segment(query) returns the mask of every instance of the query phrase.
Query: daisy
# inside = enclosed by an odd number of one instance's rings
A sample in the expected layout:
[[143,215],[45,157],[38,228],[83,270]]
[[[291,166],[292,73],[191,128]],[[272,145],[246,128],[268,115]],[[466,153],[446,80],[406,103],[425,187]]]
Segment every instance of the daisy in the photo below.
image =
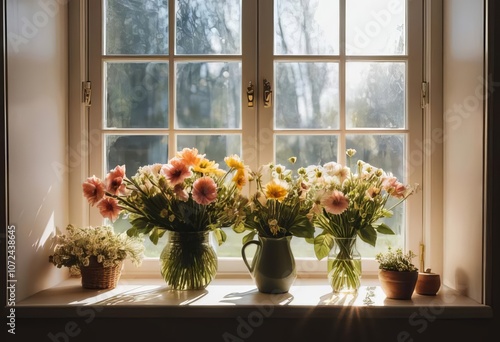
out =
[[243,170],[245,167],[239,156],[235,154],[232,155],[224,158],[224,160],[229,167],[238,170]]
[[275,180],[273,180],[267,184],[265,188],[265,194],[268,199],[275,199],[279,201],[285,200],[284,199],[288,193],[287,189],[286,188],[282,183]]

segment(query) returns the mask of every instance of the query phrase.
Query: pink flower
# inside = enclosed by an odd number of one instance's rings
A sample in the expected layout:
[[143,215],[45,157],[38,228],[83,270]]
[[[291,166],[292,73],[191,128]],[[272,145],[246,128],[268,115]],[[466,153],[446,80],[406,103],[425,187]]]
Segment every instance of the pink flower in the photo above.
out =
[[87,199],[89,203],[93,206],[103,198],[105,193],[105,189],[104,185],[100,179],[94,176],[87,178],[86,182],[82,183],[83,193]]
[[391,193],[391,195],[397,198],[403,198],[405,195],[407,189],[405,185],[399,182],[396,182],[394,185],[393,190]]
[[337,215],[343,213],[347,209],[349,205],[349,201],[347,197],[341,192],[335,189],[331,194],[325,196],[322,200],[322,204],[327,212]]
[[97,206],[99,209],[102,216],[109,219],[113,222],[117,219],[120,213],[121,209],[118,204],[118,202],[115,198],[105,197],[99,202]]
[[172,158],[169,163],[162,167],[161,172],[166,178],[174,186],[183,182],[185,178],[190,177],[193,173],[189,170],[189,166],[185,163],[183,159],[177,158]]
[[109,193],[116,195],[120,193],[124,194],[126,189],[125,188],[125,183],[122,181],[125,177],[125,165],[121,166],[117,166],[107,174],[106,179],[106,188]]
[[194,200],[199,204],[203,205],[207,205],[211,203],[216,200],[217,196],[217,186],[215,182],[212,178],[206,176],[198,179],[194,182],[193,187],[192,195]]
[[180,200],[185,202],[186,201],[189,199],[189,195],[182,184],[179,184],[175,185],[173,190],[176,195]]

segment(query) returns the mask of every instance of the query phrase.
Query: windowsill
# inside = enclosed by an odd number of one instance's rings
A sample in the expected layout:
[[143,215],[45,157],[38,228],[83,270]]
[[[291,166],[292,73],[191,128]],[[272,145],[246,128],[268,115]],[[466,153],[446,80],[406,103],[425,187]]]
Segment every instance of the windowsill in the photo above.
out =
[[205,290],[191,291],[170,291],[161,278],[149,279],[128,278],[122,276],[116,288],[111,290],[93,290],[83,289],[79,278],[70,278],[51,288],[42,291],[16,304],[16,314],[20,317],[81,317],[80,306],[90,306],[95,309],[96,317],[233,317],[258,308],[263,313],[272,313],[274,317],[303,317],[304,315],[321,317],[330,316],[352,310],[359,316],[379,318],[395,318],[408,317],[413,314],[422,314],[422,308],[428,308],[439,319],[492,318],[492,307],[478,303],[467,297],[458,294],[455,290],[442,286],[437,296],[425,296],[414,293],[411,300],[395,300],[386,298],[376,278],[362,278],[362,285],[357,295],[334,295],[325,278],[297,278],[289,292],[284,294],[265,294],[258,292],[251,278],[216,278]]

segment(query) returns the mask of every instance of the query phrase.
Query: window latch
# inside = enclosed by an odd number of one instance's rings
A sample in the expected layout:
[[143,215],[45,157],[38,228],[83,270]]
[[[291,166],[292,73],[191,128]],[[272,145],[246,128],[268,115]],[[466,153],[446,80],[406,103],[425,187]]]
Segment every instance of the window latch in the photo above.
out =
[[86,107],[90,107],[91,105],[91,91],[92,93],[91,84],[90,80],[85,82],[83,82],[83,101]]
[[247,89],[247,106],[250,107],[254,107],[254,87],[251,81],[250,80]]

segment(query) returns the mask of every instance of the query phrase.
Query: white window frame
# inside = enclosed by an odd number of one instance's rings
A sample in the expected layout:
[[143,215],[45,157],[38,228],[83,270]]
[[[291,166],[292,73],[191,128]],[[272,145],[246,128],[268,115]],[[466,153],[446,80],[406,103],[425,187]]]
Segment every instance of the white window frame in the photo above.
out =
[[[409,25],[409,29],[407,41],[409,52],[408,62],[412,67],[407,75],[408,108],[420,108],[420,88],[423,78],[422,48],[423,20],[417,20],[414,25]],[[100,174],[100,171],[87,165],[96,165],[96,160],[103,161],[103,148],[92,140],[92,134],[86,133],[80,135],[82,139],[90,140],[91,149],[89,160],[83,160],[80,175],[81,180],[91,174]],[[81,211],[82,215],[82,224],[93,224],[101,219],[97,211],[89,208],[81,194],[81,190],[74,186],[71,196],[73,203],[74,212]],[[423,193],[419,192],[411,197],[407,202],[407,220],[411,220],[414,227],[424,227],[422,209]],[[307,276],[326,273],[326,260],[305,259],[297,258],[297,268],[300,274]],[[138,268],[126,263],[124,273],[136,276],[159,276],[159,267],[157,259],[145,259],[142,266]],[[248,273],[240,257],[219,259],[219,274],[229,276]],[[256,86],[257,94],[260,94],[259,87],[266,75],[272,75],[273,71],[259,65],[258,75],[256,69],[243,71],[242,80],[242,95],[246,90],[247,80],[251,80]],[[418,251],[423,238],[424,228],[407,231],[405,240],[406,248]],[[79,122],[76,126],[80,127],[79,132],[93,132],[102,130],[89,117],[88,108],[82,108],[82,115]],[[415,129],[416,134],[410,133],[407,139],[407,147],[408,151],[418,150],[420,142],[425,140],[421,130]],[[412,110],[407,118],[409,127],[423,127],[422,116],[427,111],[419,110]],[[247,138],[242,138],[243,150],[253,147],[258,136],[257,124],[247,124],[252,130]],[[82,81],[91,80],[94,94],[102,94],[101,82],[95,80],[103,79],[100,74],[89,75],[85,65],[86,72],[81,72],[88,77]],[[268,6],[269,1],[250,1],[242,0],[245,10],[255,16],[257,12],[257,6]],[[417,14],[423,19],[423,0],[408,1],[407,13]],[[425,184],[423,169],[424,159],[408,182],[413,183]],[[257,58],[257,51],[243,44],[243,65]],[[375,274],[378,267],[374,260],[367,260],[363,265],[363,274]],[[96,31],[100,25],[95,25],[94,17],[87,21],[89,36],[102,38],[101,34]],[[242,105],[242,120],[253,120],[254,110]],[[242,34],[250,41],[257,41],[256,30],[242,30]],[[260,153],[258,159],[249,166],[255,168],[270,157],[264,153]],[[93,96],[91,108],[102,108],[101,96]],[[90,62],[95,53],[89,45],[87,54],[87,49],[83,52]],[[170,51],[173,56],[174,31],[170,29]],[[170,154],[175,152],[175,143],[171,133],[169,146]],[[261,50],[258,55],[260,59],[265,58],[266,54],[272,54],[272,50]],[[259,129],[263,128],[264,122],[263,117],[272,118],[272,115],[265,115],[260,117],[258,125]],[[257,26],[257,22],[250,21],[251,14],[242,18],[250,22],[243,25]],[[88,0],[89,6],[98,6],[99,0]],[[81,4],[82,15],[86,17],[88,8]],[[272,16],[272,8],[262,12]],[[169,6],[172,11],[174,1],[169,1]],[[89,37],[81,37],[82,42],[86,42]],[[265,109],[261,107],[260,113],[267,114]],[[341,6],[345,6],[345,0],[340,0]],[[416,53],[412,53],[414,47],[420,50]],[[427,198],[432,195],[428,192],[424,194]],[[171,76],[170,87],[173,87],[173,80]],[[78,131],[73,128],[70,135]],[[174,101],[170,101],[171,111]],[[340,59],[345,58],[341,51]],[[173,63],[171,63],[170,69],[173,70]],[[430,128],[426,126],[426,134]],[[258,107],[263,105],[258,101]],[[419,94],[413,96],[409,94]],[[341,27],[341,36],[343,31]]]

